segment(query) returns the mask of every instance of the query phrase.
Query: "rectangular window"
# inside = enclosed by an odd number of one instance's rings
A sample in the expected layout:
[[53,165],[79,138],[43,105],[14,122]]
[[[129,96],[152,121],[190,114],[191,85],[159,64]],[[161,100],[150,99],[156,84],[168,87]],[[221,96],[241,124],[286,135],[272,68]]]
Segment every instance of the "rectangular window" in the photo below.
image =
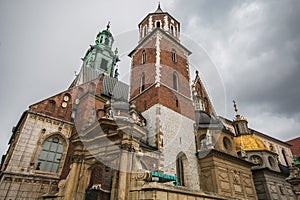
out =
[[104,59],[102,59],[101,62],[100,68],[106,71],[107,71],[108,60]]

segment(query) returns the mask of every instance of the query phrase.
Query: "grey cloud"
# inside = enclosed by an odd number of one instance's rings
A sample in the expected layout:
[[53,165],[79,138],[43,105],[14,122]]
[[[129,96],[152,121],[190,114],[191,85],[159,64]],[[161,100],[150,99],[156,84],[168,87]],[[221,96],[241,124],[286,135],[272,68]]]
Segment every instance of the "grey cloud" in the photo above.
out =
[[[260,129],[265,130],[264,126],[268,127],[267,132],[273,131],[275,135],[286,135],[276,131],[278,127],[260,123],[255,118],[259,118],[258,111],[274,117],[269,119],[269,124],[284,126],[289,133],[291,124],[296,128],[296,132],[300,132],[300,107],[297,105],[300,100],[300,59],[299,53],[300,47],[300,28],[298,20],[300,17],[300,1],[205,1],[203,0],[187,5],[185,1],[178,1],[174,8],[181,19],[182,24],[188,26],[182,31],[191,35],[194,40],[202,44],[217,66],[224,81],[226,91],[227,103],[227,117],[231,119],[234,115],[231,108],[231,100],[236,98],[243,109],[253,120],[253,125]],[[211,93],[215,95],[214,103],[219,105],[218,93],[222,93],[218,87],[210,87]],[[188,10],[190,17],[185,17]],[[280,121],[285,121],[285,124],[281,124]],[[295,132],[289,136],[295,135]],[[185,8],[181,10],[178,8]]]

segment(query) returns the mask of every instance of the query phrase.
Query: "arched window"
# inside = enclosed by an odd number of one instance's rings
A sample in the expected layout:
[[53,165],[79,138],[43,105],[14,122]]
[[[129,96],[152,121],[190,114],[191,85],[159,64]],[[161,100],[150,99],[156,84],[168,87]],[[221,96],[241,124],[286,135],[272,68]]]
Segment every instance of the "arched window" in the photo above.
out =
[[174,72],[173,75],[173,90],[174,88],[177,92],[178,90],[178,77],[176,72]]
[[236,130],[236,134],[240,134],[240,132],[238,124],[235,125]]
[[223,145],[226,150],[231,150],[232,149],[232,145],[231,141],[228,137],[224,137],[223,140]]
[[53,112],[54,112],[56,104],[57,103],[53,100],[49,100],[48,102],[47,109],[48,111]]
[[270,156],[269,155],[268,159],[270,167],[274,167],[275,165],[275,160]]
[[171,24],[170,28],[172,36],[173,34],[174,36],[174,28]]
[[92,82],[90,82],[89,87],[89,91],[94,93],[96,89],[96,84]]
[[40,154],[36,168],[36,170],[39,170],[53,172],[57,173],[59,167],[63,152],[63,145],[61,140],[57,137],[51,137],[53,138],[49,138],[44,142],[42,150]]
[[144,26],[143,31],[143,36],[146,36],[147,32],[147,26]]
[[172,49],[172,61],[175,63],[177,63],[177,57],[176,50],[174,49]]
[[182,186],[186,186],[187,185],[187,181],[186,179],[187,175],[187,171],[186,171],[188,167],[187,159],[184,153],[183,154],[182,152],[178,154],[176,161],[176,172],[177,180],[178,184]]
[[109,43],[109,39],[107,37],[105,40],[105,45],[109,46],[108,45]]
[[161,27],[161,25],[160,21],[157,21],[156,23],[156,27],[159,28]]
[[179,102],[177,97],[175,97],[176,108],[177,107],[179,107]]
[[142,64],[145,64],[146,62],[146,54],[145,50],[143,50],[142,55]]
[[140,87],[140,92],[143,92],[145,89],[145,75],[146,74],[142,73]]

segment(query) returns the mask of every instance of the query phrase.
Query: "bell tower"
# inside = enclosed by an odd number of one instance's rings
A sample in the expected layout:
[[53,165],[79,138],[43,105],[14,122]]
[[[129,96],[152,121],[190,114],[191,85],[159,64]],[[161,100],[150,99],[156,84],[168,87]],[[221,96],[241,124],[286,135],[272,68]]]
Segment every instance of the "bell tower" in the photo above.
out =
[[[135,102],[137,108],[147,120],[148,137],[147,141],[150,146],[156,148],[162,152],[159,163],[159,170],[167,174],[177,174],[177,178],[181,176],[181,172],[185,171],[184,186],[198,187],[198,177],[189,176],[189,169],[197,169],[197,163],[195,153],[196,151],[194,137],[194,123],[195,116],[193,103],[191,95],[190,76],[188,58],[191,53],[187,48],[180,43],[180,23],[168,13],[163,11],[159,4],[157,9],[153,13],[149,13],[138,25],[139,33],[139,41],[137,46],[129,55],[131,58],[130,100]],[[182,161],[180,166],[177,162],[179,158],[187,158]]]
[[162,11],[162,10],[159,4],[156,11],[147,15],[138,25],[139,31],[139,42],[137,46],[129,55],[132,60],[131,68],[130,95],[130,100],[135,100],[138,110],[142,112],[148,109],[155,104],[160,104],[166,107],[191,119],[194,119],[194,112],[192,104],[191,95],[188,56],[192,53],[180,43],[180,23],[168,13]]

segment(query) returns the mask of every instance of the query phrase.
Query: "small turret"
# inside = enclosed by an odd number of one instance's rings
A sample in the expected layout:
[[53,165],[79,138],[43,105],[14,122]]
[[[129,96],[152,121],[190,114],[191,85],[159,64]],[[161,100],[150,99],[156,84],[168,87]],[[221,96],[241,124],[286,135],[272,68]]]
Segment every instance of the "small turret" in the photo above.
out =
[[234,108],[236,115],[234,120],[233,123],[235,129],[236,135],[238,135],[249,134],[250,132],[249,133],[248,123],[247,119],[242,116],[238,113],[238,109],[236,103],[235,99],[234,101],[233,99]]

